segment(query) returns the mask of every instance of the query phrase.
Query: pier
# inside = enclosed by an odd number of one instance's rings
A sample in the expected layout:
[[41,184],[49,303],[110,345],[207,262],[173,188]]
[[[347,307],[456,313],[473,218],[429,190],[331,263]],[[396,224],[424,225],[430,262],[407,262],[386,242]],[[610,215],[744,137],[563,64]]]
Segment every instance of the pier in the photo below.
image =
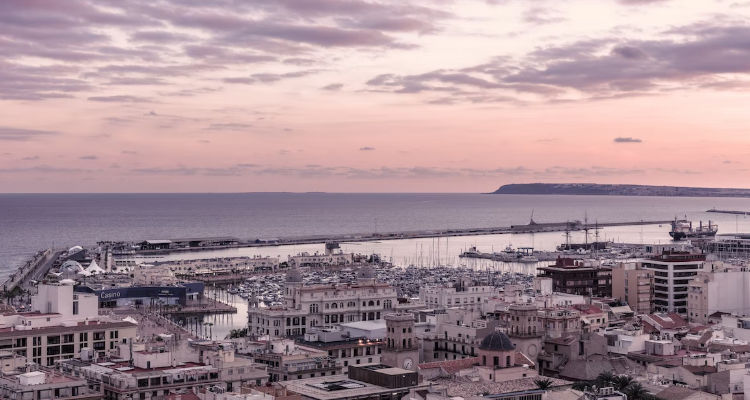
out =
[[11,293],[19,289],[24,289],[28,288],[31,281],[39,281],[45,276],[59,256],[64,251],[51,249],[46,249],[35,254],[33,258],[20,267],[12,274],[8,278],[3,285],[3,290],[6,294]]
[[188,302],[185,306],[175,307],[163,307],[161,311],[162,314],[173,316],[191,316],[215,314],[233,314],[237,312],[237,308],[224,303],[220,301],[208,298],[204,298],[199,302]]
[[712,213],[732,214],[735,215],[750,215],[750,211],[729,210],[726,210],[716,209],[713,208],[708,210],[705,212]]
[[536,223],[532,220],[530,224],[516,225],[504,227],[468,228],[444,229],[375,233],[364,233],[329,235],[298,236],[285,238],[240,240],[232,244],[210,245],[191,247],[147,249],[138,250],[136,254],[149,255],[155,255],[176,252],[184,252],[214,250],[233,248],[262,247],[288,245],[321,244],[328,242],[359,242],[414,239],[449,237],[510,234],[519,233],[535,233],[594,230],[600,228],[623,226],[631,226],[669,224],[673,220],[649,220],[614,222],[599,222],[594,224],[584,223],[577,221],[542,223]]

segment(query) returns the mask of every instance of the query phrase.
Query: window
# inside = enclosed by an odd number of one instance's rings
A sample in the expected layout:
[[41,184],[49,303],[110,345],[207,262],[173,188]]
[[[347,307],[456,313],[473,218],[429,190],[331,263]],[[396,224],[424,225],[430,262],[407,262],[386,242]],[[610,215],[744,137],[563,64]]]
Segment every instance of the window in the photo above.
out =
[[78,301],[74,301],[73,304],[73,315],[78,315],[79,313],[79,305]]

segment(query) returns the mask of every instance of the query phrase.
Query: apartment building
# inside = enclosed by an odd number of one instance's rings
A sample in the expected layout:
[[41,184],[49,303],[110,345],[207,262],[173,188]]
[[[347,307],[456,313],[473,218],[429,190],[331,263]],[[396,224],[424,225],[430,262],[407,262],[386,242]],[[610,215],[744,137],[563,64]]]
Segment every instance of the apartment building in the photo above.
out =
[[558,258],[555,264],[545,267],[537,268],[540,272],[539,276],[552,279],[554,292],[600,297],[610,297],[612,294],[612,273],[611,268],[598,265],[593,260],[585,260],[565,258]]
[[633,311],[637,314],[648,314],[652,312],[654,274],[654,270],[644,269],[639,263],[633,262],[621,263],[612,268],[612,297],[628,304]]
[[493,286],[470,286],[463,284],[459,284],[451,287],[440,286],[422,287],[419,292],[419,299],[429,308],[447,308],[456,307],[471,310],[469,311],[482,310],[482,304],[486,303],[488,299],[494,296],[498,293]]
[[255,362],[266,366],[269,374],[269,381],[274,382],[334,375],[341,373],[342,367],[337,364],[333,357],[329,356],[327,351],[299,346],[291,339],[280,339],[269,342],[267,350],[253,355]]
[[684,251],[665,251],[661,254],[642,262],[642,268],[654,272],[654,293],[653,298],[654,310],[660,312],[673,312],[687,317],[688,287],[690,282],[703,268],[707,257],[703,254],[697,254]]
[[718,311],[727,312],[740,316],[750,316],[750,271],[742,269],[735,270],[723,269],[717,269],[713,271],[709,271],[713,263],[707,262],[704,271],[699,272],[688,284],[687,310],[688,321],[708,325],[710,316]]
[[17,313],[0,315],[0,349],[9,350],[41,366],[54,366],[56,361],[80,356],[81,352],[87,352],[96,358],[105,357],[113,351],[118,344],[136,336],[136,324],[125,321],[112,320],[98,315],[98,299],[95,294],[75,293],[71,285],[56,284],[52,285],[39,284],[38,293],[32,297],[32,312]]
[[45,400],[49,399],[62,400],[98,400],[102,398],[102,393],[89,387],[86,379],[61,373],[52,369],[43,368],[24,372],[13,371],[9,373],[5,373],[0,376],[0,398],[8,400]]
[[340,367],[343,373],[348,373],[349,366],[356,365],[362,365],[372,363],[380,363],[383,345],[383,340],[369,337],[370,336],[352,336],[348,330],[336,329],[315,329],[306,333],[303,340],[297,341],[297,347],[304,350],[325,351],[330,358]]

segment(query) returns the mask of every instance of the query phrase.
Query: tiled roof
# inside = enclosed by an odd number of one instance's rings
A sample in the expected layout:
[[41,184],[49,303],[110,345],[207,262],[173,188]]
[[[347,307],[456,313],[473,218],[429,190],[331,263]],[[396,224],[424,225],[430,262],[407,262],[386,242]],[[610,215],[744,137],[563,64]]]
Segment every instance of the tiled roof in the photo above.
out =
[[657,313],[648,315],[649,318],[660,326],[654,328],[669,329],[673,329],[684,328],[688,327],[688,323],[678,314],[674,313]]
[[423,370],[430,369],[439,368],[450,374],[454,374],[461,370],[470,368],[475,365],[480,363],[480,357],[471,357],[469,358],[459,359],[455,360],[437,361],[419,364],[419,369]]
[[[656,394],[656,397],[663,400],[682,400],[687,398],[693,395],[701,392],[687,388],[683,387],[676,386],[672,386],[668,388],[661,391]],[[701,393],[708,395],[707,393]]]

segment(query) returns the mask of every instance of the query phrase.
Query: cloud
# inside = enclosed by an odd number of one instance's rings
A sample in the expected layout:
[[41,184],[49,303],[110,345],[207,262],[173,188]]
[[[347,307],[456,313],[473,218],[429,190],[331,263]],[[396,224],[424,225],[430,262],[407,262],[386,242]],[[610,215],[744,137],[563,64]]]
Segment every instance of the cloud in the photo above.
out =
[[241,123],[213,123],[203,129],[207,130],[226,131],[244,131],[249,129],[253,127],[253,124]]
[[27,156],[22,158],[23,161],[27,161],[38,160],[41,158],[37,155],[33,155],[35,156]]
[[148,98],[144,97],[127,95],[114,95],[110,96],[96,96],[88,97],[88,101],[103,102],[128,103],[138,103],[151,102],[152,100]]
[[[311,67],[329,62],[331,48],[352,48],[377,54],[385,50],[414,48],[417,35],[428,35],[442,30],[441,22],[457,18],[444,5],[425,2],[420,5],[395,1],[331,0],[316,2],[293,0],[264,0],[248,2],[221,0],[210,2],[175,0],[133,0],[125,2],[98,2],[90,0],[68,0],[63,3],[14,0],[0,1],[0,99],[38,101],[71,97],[105,86],[167,86],[176,84],[176,77],[189,77],[197,81],[209,72],[214,76],[233,67],[252,64],[273,63]],[[88,93],[90,101],[131,103],[148,101],[135,96],[101,96]],[[271,83],[279,80],[229,76],[228,83]],[[205,93],[201,91],[170,91],[175,96],[190,96]]]
[[0,174],[35,173],[47,174],[50,173],[61,174],[84,173],[90,173],[97,172],[96,170],[88,169],[73,168],[44,165],[37,165],[39,166],[26,167],[22,167],[0,168]]
[[321,88],[322,90],[331,91],[338,91],[342,89],[344,85],[341,83],[331,83]]
[[358,148],[361,151],[374,151],[375,149],[374,147],[366,146]]
[[4,126],[0,126],[0,141],[27,141],[49,136],[59,135],[59,132],[54,131],[28,129],[16,128]]
[[614,143],[642,143],[642,140],[638,138],[628,137],[618,137],[614,138]]
[[385,167],[361,168],[342,166],[324,166],[311,164],[300,166],[265,166],[254,164],[237,164],[223,167],[191,167],[185,166],[171,167],[152,167],[132,169],[131,172],[138,175],[171,176],[282,176],[310,178],[372,179],[438,179],[462,177],[469,178],[480,178],[526,177],[530,179],[541,178],[550,179],[604,177],[629,176],[643,175],[653,172],[673,174],[700,174],[696,171],[655,168],[620,168],[600,166],[580,167],[555,166],[535,169],[520,166],[483,169],[473,168],[453,168],[424,166],[402,167]]
[[81,160],[96,160],[99,158],[95,155],[85,155],[78,158]]
[[367,84],[372,91],[408,94],[424,93],[436,95],[426,101],[439,104],[452,104],[458,102],[494,102],[526,99],[541,101],[593,100],[657,94],[682,89],[715,87],[724,90],[734,87],[745,88],[750,80],[750,24],[722,22],[715,24],[698,24],[672,28],[657,39],[630,40],[617,37],[581,40],[562,45],[541,48],[528,53],[520,59],[497,57],[485,63],[458,69],[440,69],[414,75],[380,74],[370,79]]
[[225,78],[223,82],[227,83],[251,84],[262,83],[274,83],[283,80],[303,77],[320,72],[319,70],[303,70],[284,73],[256,73],[246,77],[233,77]]

